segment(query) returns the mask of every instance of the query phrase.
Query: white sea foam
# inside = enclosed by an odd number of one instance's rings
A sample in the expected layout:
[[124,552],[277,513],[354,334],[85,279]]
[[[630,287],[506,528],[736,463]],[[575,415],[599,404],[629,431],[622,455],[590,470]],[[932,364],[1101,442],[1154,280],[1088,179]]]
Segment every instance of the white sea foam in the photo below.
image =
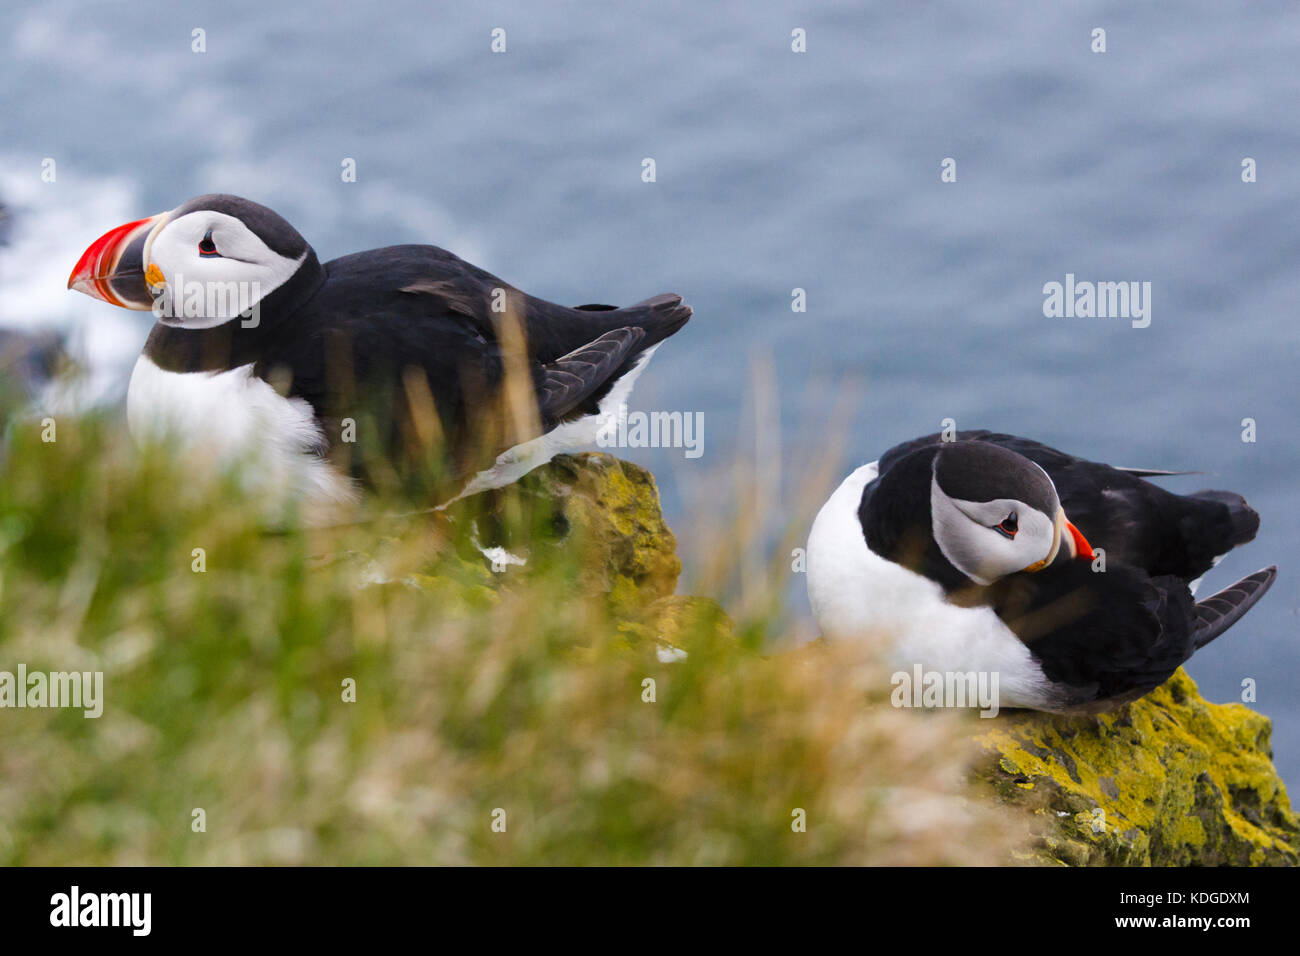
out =
[[28,330],[54,330],[66,335],[69,353],[88,373],[75,387],[59,386],[38,398],[37,405],[50,412],[119,398],[152,321],[149,316],[114,308],[66,289],[68,277],[85,248],[107,229],[140,216],[136,189],[125,180],[113,178],[80,178],[61,167],[53,184],[41,181],[41,156],[0,156],[0,196],[10,216],[7,245],[0,246],[0,327]]

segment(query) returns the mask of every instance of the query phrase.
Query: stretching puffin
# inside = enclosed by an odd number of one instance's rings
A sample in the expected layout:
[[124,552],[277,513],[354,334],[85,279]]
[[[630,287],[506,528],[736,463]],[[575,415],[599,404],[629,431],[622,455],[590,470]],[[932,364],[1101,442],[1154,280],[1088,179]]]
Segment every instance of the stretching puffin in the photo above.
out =
[[251,454],[259,467],[288,477],[295,491],[323,507],[354,501],[375,460],[391,463],[411,454],[412,437],[442,436],[461,496],[507,484],[559,453],[586,446],[626,401],[635,380],[661,342],[684,326],[692,312],[678,295],[660,295],[624,309],[606,305],[561,306],[530,296],[449,252],[431,245],[399,245],[352,254],[320,264],[312,247],[289,223],[269,208],[233,195],[200,195],[167,213],[119,226],[89,245],[70,276],[69,287],[124,308],[154,311],[156,319],[128,386],[128,420],[133,436],[166,434],[226,457]]
[[806,548],[809,598],[823,635],[832,640],[882,636],[892,639],[896,663],[942,673],[997,672],[1001,705],[1064,713],[1099,713],[1140,697],[1166,681],[1180,665],[1242,617],[1271,587],[1277,568],[1262,569],[1199,603],[1191,595],[1196,581],[1228,551],[1253,539],[1260,519],[1241,496],[1217,490],[1176,496],[1143,477],[1177,473],[1123,469],[1080,459],[1025,438],[974,430],[944,442],[938,433],[899,445],[849,475],[819,511]]

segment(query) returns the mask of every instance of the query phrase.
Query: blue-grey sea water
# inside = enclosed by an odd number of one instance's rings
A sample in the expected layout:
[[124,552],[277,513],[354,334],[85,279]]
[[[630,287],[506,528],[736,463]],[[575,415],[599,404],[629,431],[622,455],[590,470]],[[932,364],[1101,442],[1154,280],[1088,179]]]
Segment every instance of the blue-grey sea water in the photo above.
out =
[[[1276,760],[1287,779],[1300,780],[1300,700],[1297,352],[1300,291],[1300,8],[1293,0],[1069,3],[1007,2],[545,2],[107,3],[87,0],[0,7],[0,195],[13,209],[10,245],[0,251],[0,325],[58,325],[75,332],[111,401],[146,333],[146,321],[63,290],[80,250],[105,229],[216,190],[243,194],[277,208],[327,257],[385,244],[432,241],[538,295],[565,302],[627,302],[670,290],[687,295],[696,318],[661,350],[639,384],[632,408],[704,412],[705,454],[695,461],[667,448],[626,452],[655,471],[687,554],[727,543],[693,540],[686,514],[737,454],[752,455],[752,367],[770,362],[780,423],[764,420],[762,452],[788,494],[828,448],[842,451],[843,471],[941,423],[1014,431],[1113,464],[1204,471],[1167,482],[1176,491],[1216,486],[1243,492],[1263,516],[1258,540],[1225,560],[1205,581],[1210,590],[1271,562],[1282,569],[1273,593],[1189,668],[1209,699],[1238,700],[1245,679],[1257,683],[1256,708],[1274,719]],[[1066,278],[1151,282],[1151,322],[1043,316],[1043,285]],[[841,398],[850,412],[841,430],[828,427]],[[356,183],[342,182],[343,160],[356,161]],[[805,290],[806,312],[791,311],[793,289]],[[1254,419],[1257,441],[1242,442],[1243,419]],[[807,52],[792,51],[793,30],[805,30]],[[946,158],[955,160],[956,182],[940,181]],[[55,160],[55,182],[41,181],[44,160]],[[1257,181],[1243,182],[1243,160],[1253,159]],[[655,160],[655,182],[642,181],[644,159]],[[1095,29],[1105,30],[1105,52],[1093,52]],[[490,49],[499,27],[506,51]]]

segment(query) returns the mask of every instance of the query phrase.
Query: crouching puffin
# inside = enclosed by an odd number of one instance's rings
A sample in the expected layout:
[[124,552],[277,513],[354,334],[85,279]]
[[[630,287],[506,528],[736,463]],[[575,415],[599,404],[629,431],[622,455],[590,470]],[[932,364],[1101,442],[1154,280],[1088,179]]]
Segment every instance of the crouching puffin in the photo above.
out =
[[68,287],[127,309],[152,310],[157,320],[131,375],[127,399],[128,423],[134,438],[164,434],[227,459],[246,455],[262,475],[273,473],[327,521],[333,505],[353,502],[374,461],[390,464],[411,454],[412,438],[439,437],[450,456],[454,485],[462,495],[506,485],[559,453],[588,445],[628,399],[633,383],[660,343],[687,323],[692,311],[677,295],[660,295],[631,306],[586,305],[569,308],[528,295],[445,250],[429,245],[399,245],[349,255],[321,264],[308,242],[275,211],[246,199],[216,193],[192,199],[169,212],[122,225],[92,242],[73,269]]
[[807,547],[807,583],[811,604],[823,635],[830,640],[881,637],[891,641],[895,664],[943,673],[997,673],[1000,705],[1064,713],[1099,713],[1142,696],[1166,681],[1181,664],[1238,620],[1266,593],[1277,573],[1268,567],[1197,603],[1192,595],[1196,581],[1229,550],[1254,538],[1260,519],[1241,496],[1219,490],[1175,495],[1144,479],[1169,472],[1122,469],[1077,458],[1030,440],[976,430],[944,442],[937,433],[898,446],[849,475],[817,514]]

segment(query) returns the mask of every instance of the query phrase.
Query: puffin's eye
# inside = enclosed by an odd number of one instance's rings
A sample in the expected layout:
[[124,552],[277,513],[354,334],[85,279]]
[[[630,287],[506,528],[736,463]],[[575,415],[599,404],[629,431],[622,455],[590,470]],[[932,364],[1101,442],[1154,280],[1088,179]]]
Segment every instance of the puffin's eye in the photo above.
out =
[[994,527],[995,531],[1010,539],[1014,538],[1018,530],[1018,517],[1016,511],[1013,510],[1000,524]]
[[198,245],[199,253],[201,257],[221,257],[212,239],[212,231],[210,228]]

